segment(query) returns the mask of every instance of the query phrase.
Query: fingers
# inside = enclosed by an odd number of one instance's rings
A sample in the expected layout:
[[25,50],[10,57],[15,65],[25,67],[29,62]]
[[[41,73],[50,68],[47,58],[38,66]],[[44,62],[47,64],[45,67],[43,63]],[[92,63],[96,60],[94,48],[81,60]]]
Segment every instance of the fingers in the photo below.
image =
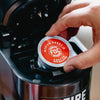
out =
[[90,26],[91,24],[89,20],[90,20],[88,15],[88,11],[86,10],[88,10],[85,6],[85,8],[78,9],[73,11],[70,13],[69,13],[58,19],[56,23],[52,25],[52,26],[48,32],[47,31],[46,35],[53,36],[57,35],[61,32],[65,30],[69,27],[78,27],[82,25],[88,26],[86,25]]
[[71,71],[75,68],[82,69],[88,68],[94,65],[99,62],[100,62],[100,52],[99,47],[100,49],[100,43],[96,43],[98,44],[95,44],[92,48],[85,52],[80,54],[75,57],[70,58],[66,64],[65,63],[64,69],[66,72],[70,72]]
[[84,0],[76,0],[78,1],[74,1],[70,4],[64,7],[63,11],[61,13],[58,18],[60,18],[66,14],[69,13],[74,10],[85,7],[89,5],[89,2],[88,2]]

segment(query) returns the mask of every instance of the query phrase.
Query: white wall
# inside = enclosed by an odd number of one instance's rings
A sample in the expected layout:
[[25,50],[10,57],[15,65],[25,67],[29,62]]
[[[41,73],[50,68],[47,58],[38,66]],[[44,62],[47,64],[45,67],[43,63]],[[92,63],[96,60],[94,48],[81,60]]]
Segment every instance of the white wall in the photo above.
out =
[[[91,87],[91,91],[90,100],[100,100],[100,63],[98,64],[93,67],[92,76]],[[92,39],[92,28],[90,27],[82,27],[84,26],[80,27],[80,29],[77,36],[79,39],[88,49],[91,48],[92,44],[93,44]]]

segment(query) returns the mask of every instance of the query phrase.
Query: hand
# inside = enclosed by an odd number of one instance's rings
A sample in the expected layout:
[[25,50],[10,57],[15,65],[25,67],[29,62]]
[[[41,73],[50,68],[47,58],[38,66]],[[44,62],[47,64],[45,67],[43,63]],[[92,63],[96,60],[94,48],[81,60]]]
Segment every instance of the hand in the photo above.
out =
[[[78,55],[69,59],[68,61],[64,66],[64,70],[67,72],[69,72],[76,68],[81,69],[89,68],[90,67],[100,62],[100,0],[77,0],[75,1],[74,1],[70,4],[66,6],[65,6],[63,10],[59,16],[57,22],[54,24],[52,26],[48,32],[47,31],[46,35],[53,36],[61,34],[65,34],[65,30],[69,28],[70,27],[76,28],[82,26],[80,25],[88,26],[92,27],[93,33],[93,40],[94,44],[93,45],[90,49],[85,52]],[[67,37],[68,35],[68,30],[66,35]]]

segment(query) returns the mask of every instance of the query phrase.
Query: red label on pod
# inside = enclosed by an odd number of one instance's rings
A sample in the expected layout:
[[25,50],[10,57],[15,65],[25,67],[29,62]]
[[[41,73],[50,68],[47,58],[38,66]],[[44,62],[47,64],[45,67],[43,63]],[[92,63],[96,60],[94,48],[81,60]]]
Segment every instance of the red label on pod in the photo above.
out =
[[69,52],[70,54],[68,46],[62,41],[58,39],[55,39],[51,38],[53,39],[49,39],[45,41],[44,41],[41,47],[41,53],[44,58],[49,62],[55,64],[60,64],[65,62],[69,57]]

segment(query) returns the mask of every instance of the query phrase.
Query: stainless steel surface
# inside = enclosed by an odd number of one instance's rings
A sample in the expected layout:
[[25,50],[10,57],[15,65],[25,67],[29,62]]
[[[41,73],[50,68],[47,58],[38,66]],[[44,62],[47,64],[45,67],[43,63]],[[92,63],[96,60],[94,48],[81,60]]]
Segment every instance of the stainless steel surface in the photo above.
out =
[[[53,88],[52,86],[39,86],[39,85],[32,85],[32,92],[33,94],[36,93],[37,94],[40,95],[41,98],[63,98],[63,97],[66,97],[76,93],[76,90],[78,92],[79,90],[78,91],[79,87],[77,87],[77,84],[75,88],[75,85],[55,86]],[[38,89],[36,90],[36,88]],[[35,97],[34,95],[33,97]],[[38,87],[38,88],[37,87]],[[34,92],[34,93],[33,92]]]
[[0,54],[0,95],[4,96],[5,97],[9,100],[16,100],[16,95],[17,97],[16,92],[16,90],[13,78],[13,75],[11,70],[7,63],[6,61],[5,63],[5,61]]

